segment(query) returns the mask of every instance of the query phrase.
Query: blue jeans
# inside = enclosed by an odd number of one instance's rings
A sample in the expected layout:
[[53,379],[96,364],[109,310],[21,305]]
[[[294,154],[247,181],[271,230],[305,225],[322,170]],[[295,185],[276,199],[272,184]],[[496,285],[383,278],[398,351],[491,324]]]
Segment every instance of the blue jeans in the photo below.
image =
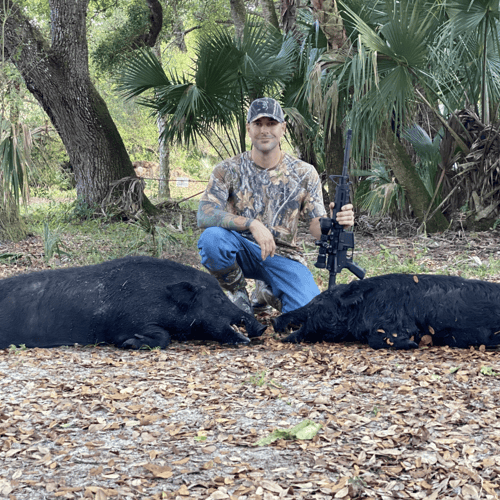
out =
[[204,230],[198,241],[198,246],[203,264],[208,270],[217,271],[230,267],[236,261],[241,268],[245,277],[263,281],[271,287],[273,294],[282,301],[282,313],[289,312],[305,305],[320,293],[311,273],[307,267],[297,261],[281,256],[267,257],[264,262],[261,257],[261,249],[257,244],[241,236],[238,232],[218,227],[211,227]]

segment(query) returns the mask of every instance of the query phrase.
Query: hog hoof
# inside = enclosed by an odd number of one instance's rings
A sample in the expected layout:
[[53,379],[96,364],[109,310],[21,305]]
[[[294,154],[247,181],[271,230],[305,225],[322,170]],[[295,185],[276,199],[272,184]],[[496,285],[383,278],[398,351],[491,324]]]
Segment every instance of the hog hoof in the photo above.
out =
[[282,340],[282,342],[293,343],[299,343],[303,341],[304,341],[305,336],[302,331],[302,327],[300,329],[291,333],[286,337]]

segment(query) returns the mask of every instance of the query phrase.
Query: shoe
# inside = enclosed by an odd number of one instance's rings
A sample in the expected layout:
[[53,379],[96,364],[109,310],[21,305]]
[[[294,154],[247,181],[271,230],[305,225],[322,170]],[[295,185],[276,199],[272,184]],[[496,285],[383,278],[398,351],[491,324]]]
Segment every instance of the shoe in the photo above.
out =
[[255,281],[256,286],[251,296],[252,300],[251,306],[255,314],[263,312],[270,312],[272,308],[273,308],[281,312],[282,308],[282,303],[280,299],[273,295],[271,287],[264,282],[259,280]]
[[247,313],[253,315],[252,308],[247,290],[246,289],[246,281],[244,277],[243,272],[239,265],[235,262],[232,266],[218,271],[209,270],[210,274],[216,277],[222,289],[226,291],[229,299],[242,310]]
[[248,314],[253,315],[252,305],[251,305],[249,297],[247,290],[244,288],[234,291],[236,292],[227,291],[226,293],[231,302]]

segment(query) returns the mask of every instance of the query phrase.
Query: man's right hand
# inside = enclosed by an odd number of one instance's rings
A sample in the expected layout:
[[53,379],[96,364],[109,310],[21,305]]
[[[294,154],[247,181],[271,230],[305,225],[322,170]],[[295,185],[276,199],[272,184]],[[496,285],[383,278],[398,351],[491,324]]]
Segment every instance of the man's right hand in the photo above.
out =
[[261,250],[261,256],[263,261],[269,256],[274,257],[276,248],[276,244],[274,238],[272,234],[269,230],[264,224],[257,220],[253,220],[250,225],[249,229],[258,245],[260,246]]

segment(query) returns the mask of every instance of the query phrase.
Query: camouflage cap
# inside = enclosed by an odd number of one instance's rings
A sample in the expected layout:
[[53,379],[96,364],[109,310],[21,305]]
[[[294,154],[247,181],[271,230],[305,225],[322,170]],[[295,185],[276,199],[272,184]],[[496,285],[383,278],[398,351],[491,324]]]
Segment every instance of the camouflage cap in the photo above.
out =
[[247,123],[251,123],[259,118],[264,117],[272,118],[281,123],[284,122],[284,114],[282,109],[279,103],[275,100],[271,98],[260,98],[253,101],[250,106],[248,111],[247,118]]

